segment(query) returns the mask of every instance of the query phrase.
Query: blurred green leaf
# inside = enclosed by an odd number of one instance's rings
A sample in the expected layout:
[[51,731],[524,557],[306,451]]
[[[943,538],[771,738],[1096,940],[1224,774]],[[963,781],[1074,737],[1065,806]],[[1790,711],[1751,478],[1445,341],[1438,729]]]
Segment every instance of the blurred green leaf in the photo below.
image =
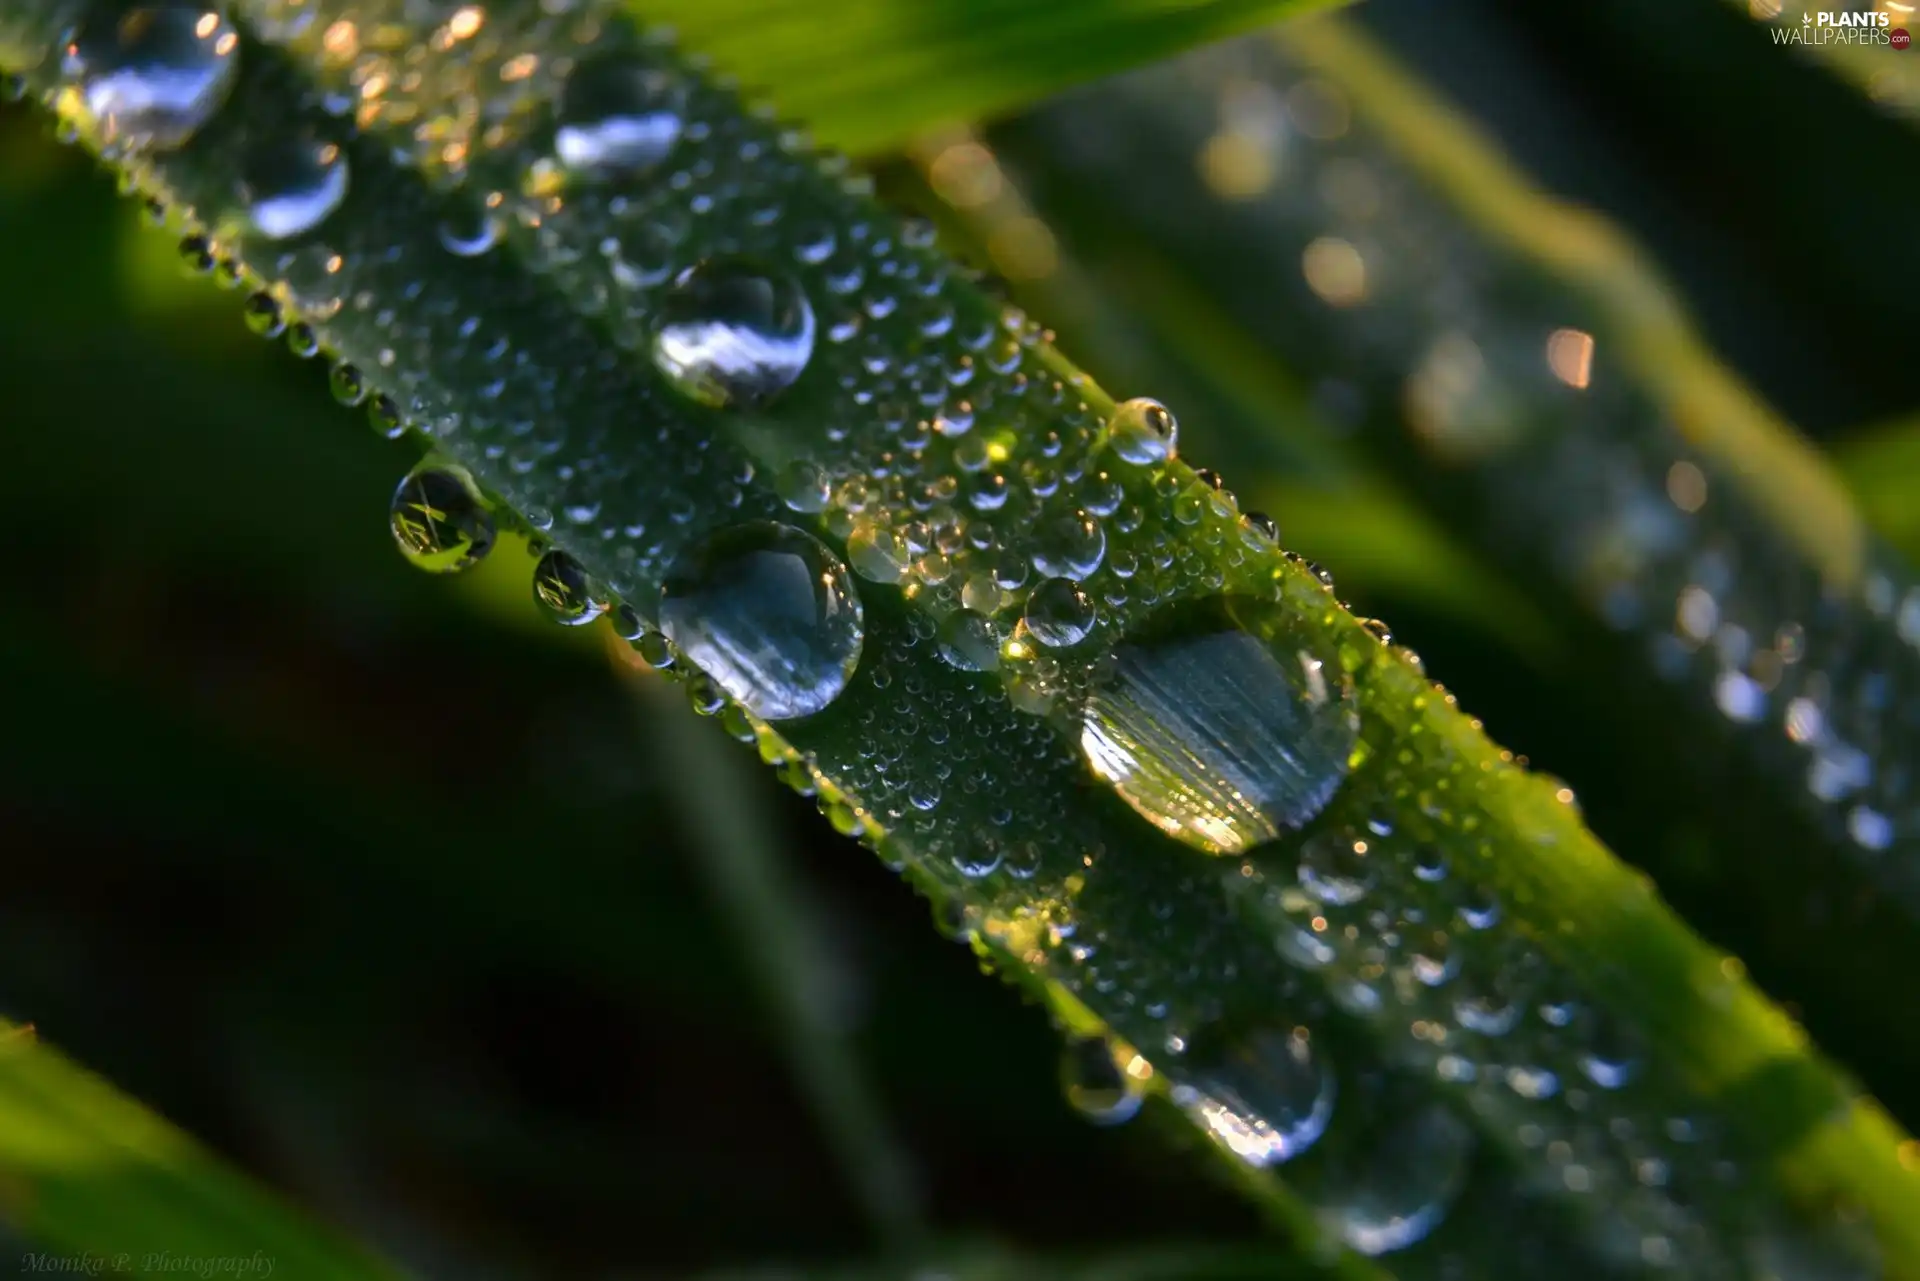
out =
[[[1905,421],[1854,433],[1836,446],[1834,460],[1877,532],[1913,560],[1920,561],[1920,421]],[[1920,606],[1916,606],[1913,627],[1920,630]]]
[[771,91],[781,111],[802,122],[825,144],[858,154],[896,149],[930,127],[1005,114],[1067,87],[1295,14],[1334,7],[1346,0],[959,0],[834,0],[830,21],[813,0],[629,0],[629,7],[645,19],[670,24],[684,41],[751,87]]
[[262,1279],[274,1275],[324,1281],[373,1281],[398,1277],[398,1272],[303,1220],[195,1144],[190,1138],[35,1039],[29,1028],[0,1028],[0,1213],[53,1257],[45,1268],[17,1259],[22,1272],[170,1274],[215,1269],[218,1275]]

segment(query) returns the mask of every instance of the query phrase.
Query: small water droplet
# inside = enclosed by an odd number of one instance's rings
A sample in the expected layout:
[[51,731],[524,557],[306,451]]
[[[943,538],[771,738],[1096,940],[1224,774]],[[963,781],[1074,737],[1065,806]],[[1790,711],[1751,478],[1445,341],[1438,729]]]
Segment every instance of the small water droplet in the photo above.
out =
[[287,240],[313,232],[344,202],[349,188],[349,164],[339,145],[310,136],[273,139],[251,149],[243,162],[239,187],[240,209],[247,228],[270,240]]
[[550,549],[538,560],[533,577],[533,589],[536,601],[557,621],[568,626],[585,625],[598,619],[609,607],[582,565],[564,550]]
[[76,87],[86,114],[104,142],[132,150],[174,148],[183,144],[214,115],[229,94],[237,76],[239,39],[234,27],[217,11],[192,3],[162,3],[123,9],[111,6],[83,26],[63,52],[62,72]]
[[1178,429],[1174,416],[1159,402],[1146,398],[1134,398],[1118,406],[1108,424],[1109,438],[1115,452],[1126,462],[1144,466],[1154,465],[1174,457],[1177,451]]
[[767,521],[730,529],[713,540],[664,583],[659,623],[676,647],[758,717],[772,721],[807,716],[821,711],[845,688],[859,662],[864,640],[863,610],[848,567],[822,542],[799,530]]
[[622,52],[597,56],[581,63],[569,76],[560,96],[553,152],[566,169],[579,176],[600,179],[639,176],[658,166],[670,153],[684,130],[686,85],[666,68],[645,65]]
[[472,258],[484,255],[500,243],[503,234],[501,220],[484,209],[472,208],[452,213],[440,222],[437,229],[438,240],[448,252],[463,258]]
[[1076,582],[1062,578],[1050,578],[1037,585],[1029,596],[1024,616],[1027,629],[1038,643],[1051,648],[1070,647],[1085,639],[1092,629],[1096,617],[1093,602]]
[[1237,854],[1302,825],[1323,808],[1347,773],[1360,726],[1350,683],[1279,608],[1245,597],[1220,597],[1164,613],[1115,649],[1108,672],[1089,696],[1080,744],[1096,775],[1111,783],[1131,806],[1164,832],[1207,852]]
[[674,388],[696,402],[714,407],[762,404],[790,387],[806,368],[814,346],[815,316],[804,292],[791,278],[735,259],[709,259],[678,275],[663,299],[651,350],[653,362]]
[[825,511],[831,502],[831,481],[824,469],[811,461],[799,460],[781,469],[775,478],[775,489],[782,502],[793,511],[811,514]]
[[1197,1034],[1173,1076],[1172,1101],[1250,1166],[1265,1167],[1288,1161],[1310,1148],[1323,1133],[1333,1112],[1336,1082],[1323,1055],[1317,1053],[1306,1029],[1262,1030],[1240,1035],[1216,1025]]
[[1349,835],[1334,834],[1310,840],[1302,850],[1297,870],[1298,880],[1307,892],[1322,903],[1335,906],[1351,905],[1360,901],[1374,884],[1378,873],[1367,841],[1354,839]]
[[1138,1113],[1144,1098],[1144,1089],[1123,1070],[1110,1043],[1102,1037],[1083,1037],[1069,1041],[1063,1050],[1060,1069],[1063,1089],[1068,1101],[1083,1116],[1098,1125],[1115,1125],[1123,1123]]
[[989,619],[969,609],[961,609],[953,612],[941,622],[938,634],[938,650],[944,660],[960,671],[985,672],[997,669],[1000,662],[999,640]]
[[390,525],[397,544],[411,565],[435,573],[456,572],[470,568],[486,556],[495,543],[495,524],[471,476],[460,468],[442,464],[423,464],[408,475],[395,490],[390,507]]

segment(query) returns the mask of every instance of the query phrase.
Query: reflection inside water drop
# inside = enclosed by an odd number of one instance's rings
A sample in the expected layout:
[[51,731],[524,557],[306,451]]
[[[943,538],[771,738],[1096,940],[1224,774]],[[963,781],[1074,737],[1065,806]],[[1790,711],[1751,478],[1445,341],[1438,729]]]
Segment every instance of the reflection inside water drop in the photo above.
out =
[[651,350],[654,364],[674,388],[696,402],[715,407],[764,403],[792,385],[805,369],[814,349],[815,323],[813,310],[801,288],[788,276],[763,271],[741,260],[708,260],[680,273],[663,300]]
[[1071,1106],[1094,1124],[1113,1125],[1124,1123],[1138,1113],[1144,1098],[1143,1086],[1124,1070],[1111,1043],[1105,1037],[1078,1037],[1068,1042],[1062,1051],[1061,1076],[1063,1090]]
[[1177,607],[1115,649],[1108,670],[1088,698],[1079,742],[1090,766],[1136,810],[1166,833],[1207,852],[1236,854],[1304,824],[1324,807],[1347,773],[1359,726],[1354,695],[1346,678],[1277,607],[1240,596]]
[[1303,1028],[1263,1030],[1245,1034],[1210,1028],[1194,1039],[1169,1096],[1175,1104],[1249,1165],[1264,1167],[1288,1161],[1310,1148],[1325,1130],[1336,1102],[1334,1074]]
[[397,544],[411,565],[434,573],[458,572],[476,564],[486,556],[495,542],[495,525],[472,478],[463,470],[449,465],[424,464],[402,480],[390,503],[390,525]]
[[320,226],[344,201],[349,187],[349,165],[339,145],[310,136],[273,141],[251,150],[243,163],[239,197],[248,227],[269,240],[284,240],[307,234]]
[[651,170],[668,156],[683,131],[686,97],[685,84],[668,69],[645,65],[625,53],[612,53],[585,61],[567,78],[559,103],[554,151],[561,164],[574,173],[593,178],[631,177]]
[[1317,1207],[1319,1220],[1355,1251],[1372,1256],[1403,1250],[1427,1237],[1444,1219],[1463,1186],[1475,1144],[1473,1131],[1467,1124],[1408,1080],[1396,1079],[1384,1086],[1376,1085],[1351,1099],[1340,1124],[1354,1123],[1348,1134],[1337,1123],[1322,1148],[1328,1160],[1322,1170],[1304,1172],[1299,1182],[1303,1195]]
[[674,645],[752,713],[768,720],[795,718],[820,712],[845,688],[859,661],[864,640],[862,607],[847,566],[826,546],[803,531],[768,522],[759,522],[724,532],[664,583],[659,624]]
[[112,5],[84,25],[63,52],[62,72],[77,88],[81,105],[105,142],[133,149],[179,147],[217,111],[231,91],[238,71],[238,34],[219,12],[194,4],[165,3],[124,9]]

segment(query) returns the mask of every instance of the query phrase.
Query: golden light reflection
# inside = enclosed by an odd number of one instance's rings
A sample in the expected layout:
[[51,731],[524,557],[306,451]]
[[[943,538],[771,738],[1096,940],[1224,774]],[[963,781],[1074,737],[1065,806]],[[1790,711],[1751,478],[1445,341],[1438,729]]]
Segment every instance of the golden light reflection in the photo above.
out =
[[1572,388],[1585,389],[1590,385],[1595,341],[1591,334],[1573,328],[1558,328],[1549,335],[1546,349],[1548,364],[1556,378]]
[[343,19],[335,22],[326,29],[322,39],[322,50],[332,58],[343,60],[350,59],[357,55],[360,45],[358,29],[353,22]]
[[991,202],[1001,194],[1004,179],[996,160],[988,149],[976,142],[966,141],[944,148],[927,167],[928,179],[937,194],[949,203],[961,209],[974,209]]
[[461,8],[448,20],[447,29],[454,39],[461,40],[470,38],[480,30],[485,20],[484,12],[476,6],[469,5]]
[[1679,510],[1690,514],[1699,511],[1705,504],[1708,494],[1707,480],[1700,468],[1690,461],[1681,460],[1674,463],[1667,474],[1666,487],[1670,499]]
[[528,78],[534,73],[538,65],[538,55],[529,53],[519,55],[508,60],[501,66],[499,76],[502,81],[511,83]]
[[218,14],[213,12],[206,12],[196,22],[194,30],[197,37],[204,40],[211,36],[218,27],[220,22]]
[[1240,132],[1219,132],[1210,137],[1200,152],[1197,165],[1201,178],[1215,195],[1225,200],[1245,200],[1259,195],[1271,187],[1277,173],[1273,147],[1261,139]]
[[1303,253],[1302,268],[1309,287],[1329,305],[1348,308],[1365,300],[1368,288],[1366,265],[1359,251],[1350,243],[1337,237],[1320,237],[1309,244]]

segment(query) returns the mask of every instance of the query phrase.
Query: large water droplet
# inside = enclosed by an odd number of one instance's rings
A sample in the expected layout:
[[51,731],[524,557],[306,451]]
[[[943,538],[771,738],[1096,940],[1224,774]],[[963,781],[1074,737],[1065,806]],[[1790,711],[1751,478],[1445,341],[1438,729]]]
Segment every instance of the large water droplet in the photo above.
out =
[[1051,648],[1065,648],[1079,643],[1089,634],[1096,619],[1095,608],[1090,598],[1075,582],[1064,578],[1050,578],[1038,584],[1029,596],[1024,616],[1026,627],[1036,642]]
[[105,142],[131,149],[178,147],[215,114],[230,92],[238,71],[238,34],[219,12],[192,3],[164,3],[112,11],[86,23],[64,50],[62,71],[76,86],[85,111]]
[[1126,1073],[1117,1060],[1111,1043],[1099,1036],[1072,1039],[1062,1050],[1061,1077],[1063,1089],[1070,1104],[1087,1119],[1101,1125],[1116,1125],[1131,1119],[1140,1109],[1145,1094],[1141,1084]]
[[559,103],[553,150],[563,166],[578,175],[598,179],[640,175],[658,166],[671,151],[683,132],[686,100],[686,85],[668,69],[644,65],[623,52],[598,56],[580,64],[567,79]]
[[312,232],[344,202],[349,187],[349,162],[337,144],[308,136],[268,141],[252,150],[243,162],[240,195],[245,221],[252,230],[271,240],[285,240]]
[[1335,1079],[1304,1029],[1264,1030],[1247,1035],[1212,1027],[1194,1038],[1170,1095],[1172,1101],[1247,1163],[1261,1168],[1289,1160],[1311,1147],[1324,1131],[1333,1111]]
[[824,709],[846,686],[859,661],[864,640],[863,611],[848,568],[828,547],[801,530],[761,521],[722,533],[663,585],[660,626],[676,646],[746,708],[763,719],[779,720],[811,715]]
[[762,404],[794,384],[812,355],[816,328],[813,310],[800,286],[783,274],[765,271],[741,260],[717,259],[700,263],[679,274],[662,303],[652,346],[652,360],[677,391],[704,405]]
[[1247,597],[1220,597],[1165,613],[1115,649],[1108,669],[1088,697],[1080,744],[1096,775],[1111,783],[1128,803],[1162,831],[1210,853],[1237,854],[1305,823],[1325,806],[1347,773],[1359,726],[1354,693],[1336,661],[1328,661],[1277,607]]
[[1318,1207],[1320,1220],[1352,1248],[1371,1257],[1405,1249],[1428,1236],[1445,1216],[1463,1185],[1475,1140],[1471,1128],[1441,1104],[1423,1098],[1414,1087],[1401,1084],[1354,1099],[1344,1113],[1361,1130],[1345,1143],[1336,1127],[1325,1175],[1306,1193]]
[[452,466],[426,464],[412,471],[395,490],[390,507],[390,524],[397,544],[410,563],[429,572],[455,572],[472,567],[487,555],[495,541],[495,525],[472,478],[463,470]]
[[981,614],[966,608],[955,611],[941,622],[937,637],[938,652],[949,664],[962,671],[979,672],[996,670],[1000,662],[999,639],[990,620]]
[[608,606],[583,566],[564,550],[552,549],[544,554],[536,566],[533,578],[533,591],[537,602],[557,621],[570,626],[580,626],[593,622],[606,612]]
[[1146,398],[1134,398],[1118,406],[1108,424],[1109,438],[1115,452],[1125,461],[1138,465],[1154,465],[1173,457],[1177,451],[1178,428],[1173,415],[1159,402]]
[[1074,512],[1043,523],[1033,555],[1033,567],[1044,576],[1080,581],[1090,577],[1098,568],[1106,551],[1106,538],[1100,522],[1084,512]]

